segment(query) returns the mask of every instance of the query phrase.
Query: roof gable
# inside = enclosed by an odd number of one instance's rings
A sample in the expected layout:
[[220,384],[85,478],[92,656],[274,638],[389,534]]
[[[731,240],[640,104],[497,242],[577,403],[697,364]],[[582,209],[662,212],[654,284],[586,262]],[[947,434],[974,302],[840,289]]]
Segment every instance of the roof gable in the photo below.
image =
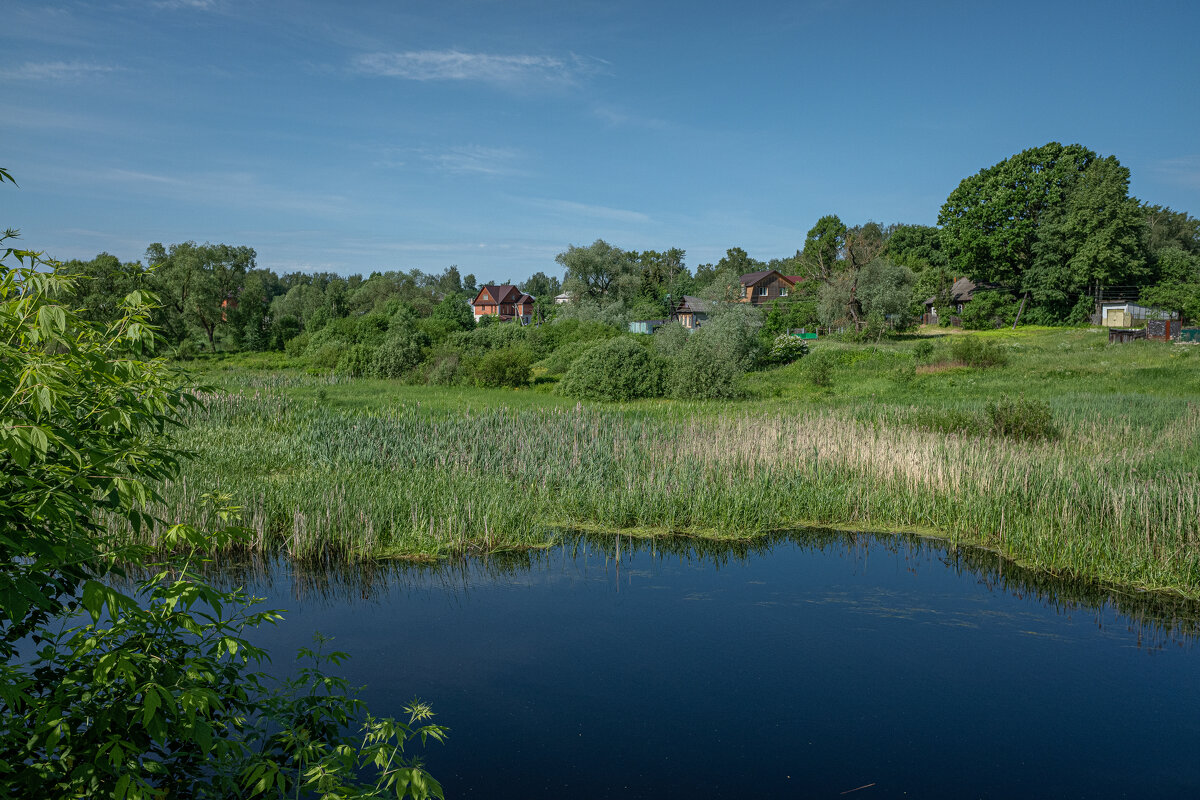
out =
[[739,277],[739,281],[742,286],[750,286],[755,285],[769,276],[780,274],[775,270],[771,269],[745,274]]
[[507,303],[518,302],[523,293],[513,285],[489,285],[482,286],[472,305],[478,305],[482,303]]

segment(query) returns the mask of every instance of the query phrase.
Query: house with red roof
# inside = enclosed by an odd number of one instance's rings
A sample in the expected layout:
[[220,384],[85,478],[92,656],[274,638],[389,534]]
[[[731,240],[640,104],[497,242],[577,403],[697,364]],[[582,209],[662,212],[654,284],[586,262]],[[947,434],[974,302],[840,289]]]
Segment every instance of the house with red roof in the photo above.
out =
[[476,323],[484,316],[494,316],[500,320],[509,320],[518,319],[524,324],[529,324],[532,320],[536,298],[511,285],[483,285],[472,303]]

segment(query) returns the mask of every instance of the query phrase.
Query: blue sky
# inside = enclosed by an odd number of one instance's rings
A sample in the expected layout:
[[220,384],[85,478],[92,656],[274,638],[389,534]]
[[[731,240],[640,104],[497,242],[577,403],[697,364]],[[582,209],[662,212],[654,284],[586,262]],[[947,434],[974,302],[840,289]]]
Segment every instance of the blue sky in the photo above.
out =
[[819,215],[836,212],[846,221],[934,223],[941,203],[962,178],[1025,148],[1052,141],[1079,142],[1130,167],[1135,196],[1200,215],[1200,3],[877,2],[866,0],[759,2],[319,2],[250,0],[165,0],[161,2],[9,2],[4,11],[0,159],[22,186],[0,190],[0,227],[20,227],[26,244],[60,258],[90,257],[101,251],[139,260],[149,242],[210,241],[253,246],[263,267],[344,272],[457,266],[483,280],[522,279],[536,270],[557,273],[556,252],[600,238],[627,249],[683,247],[692,268],[736,245],[763,259],[794,253]]

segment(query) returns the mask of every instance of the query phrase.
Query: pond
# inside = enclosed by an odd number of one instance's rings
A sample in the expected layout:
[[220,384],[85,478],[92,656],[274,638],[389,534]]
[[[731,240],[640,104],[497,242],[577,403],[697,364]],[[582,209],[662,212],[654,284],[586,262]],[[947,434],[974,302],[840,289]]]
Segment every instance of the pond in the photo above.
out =
[[320,631],[353,656],[339,671],[360,686],[374,714],[396,714],[415,695],[430,702],[451,738],[424,751],[425,763],[453,798],[820,797],[1083,797],[1198,796],[1200,790],[1200,660],[1195,607],[1048,581],[987,554],[913,537],[804,531],[731,546],[686,540],[655,543],[580,535],[547,552],[425,566],[395,565],[313,571],[284,562],[233,569],[225,573],[288,612],[285,623],[255,636],[276,655],[274,669],[287,670],[291,654]]

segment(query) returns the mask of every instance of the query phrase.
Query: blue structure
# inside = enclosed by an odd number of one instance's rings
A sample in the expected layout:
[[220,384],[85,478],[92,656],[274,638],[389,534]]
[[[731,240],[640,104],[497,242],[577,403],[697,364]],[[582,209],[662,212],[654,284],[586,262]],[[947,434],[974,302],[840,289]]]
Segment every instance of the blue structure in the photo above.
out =
[[653,334],[655,330],[665,324],[665,320],[654,320],[632,321],[628,325],[630,333]]

